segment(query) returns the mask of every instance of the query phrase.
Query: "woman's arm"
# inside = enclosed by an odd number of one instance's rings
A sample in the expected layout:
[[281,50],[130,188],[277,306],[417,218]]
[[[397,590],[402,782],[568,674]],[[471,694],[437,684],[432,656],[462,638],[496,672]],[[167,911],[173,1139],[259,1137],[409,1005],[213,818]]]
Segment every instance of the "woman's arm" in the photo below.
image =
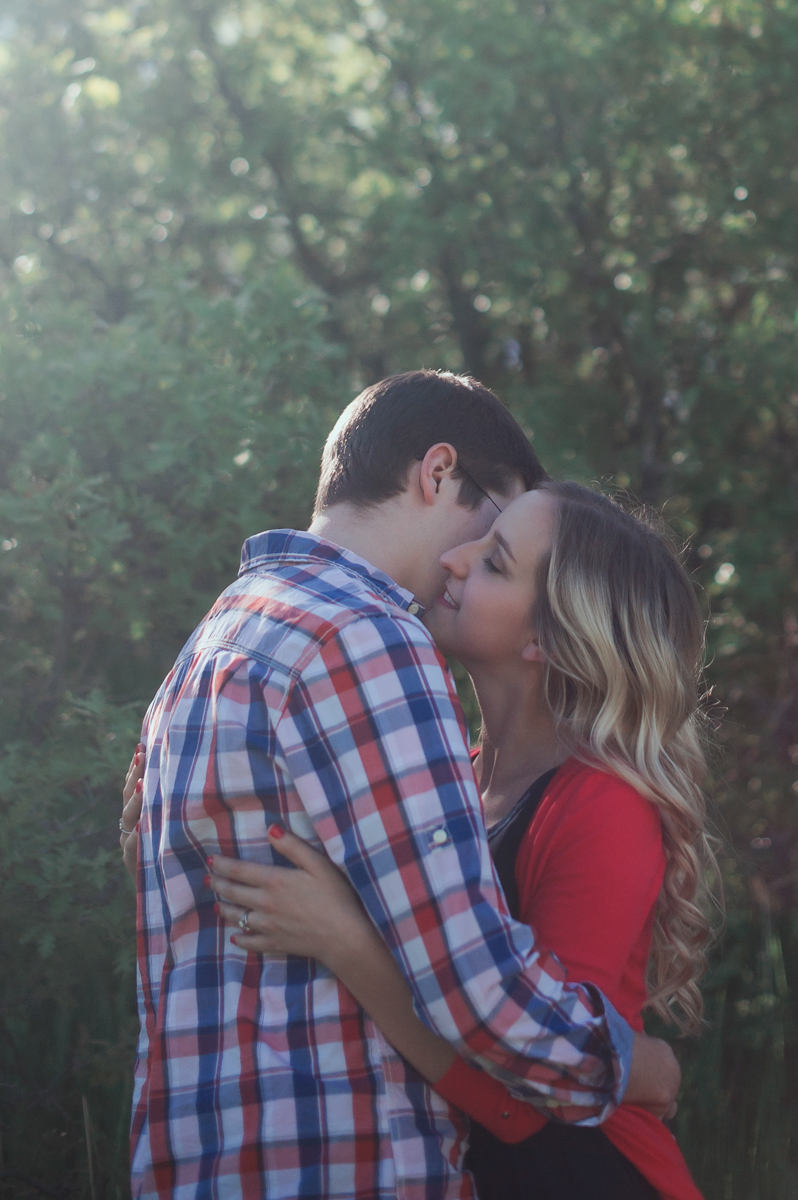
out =
[[367,916],[350,885],[334,865],[300,839],[274,825],[268,832],[272,845],[304,873],[216,856],[210,861],[212,872],[208,882],[221,899],[218,910],[228,925],[237,926],[246,912],[251,935],[236,931],[230,939],[244,950],[266,954],[295,954],[318,959],[340,979],[394,1047],[432,1085],[452,1066],[457,1055],[449,1044],[431,1032],[415,1014],[411,993],[392,955]]

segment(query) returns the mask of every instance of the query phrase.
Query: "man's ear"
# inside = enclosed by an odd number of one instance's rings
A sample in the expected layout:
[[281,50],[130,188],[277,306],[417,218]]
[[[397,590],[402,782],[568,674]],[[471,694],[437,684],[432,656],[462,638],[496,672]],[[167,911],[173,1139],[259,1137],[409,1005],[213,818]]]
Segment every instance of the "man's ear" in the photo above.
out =
[[433,504],[441,494],[442,485],[457,484],[452,475],[457,463],[457,452],[450,443],[438,443],[429,448],[420,464],[419,475],[419,485],[424,501],[428,504]]
[[541,649],[536,636],[533,636],[524,648],[521,653],[522,660],[528,662],[537,662],[542,663],[546,661],[546,657]]

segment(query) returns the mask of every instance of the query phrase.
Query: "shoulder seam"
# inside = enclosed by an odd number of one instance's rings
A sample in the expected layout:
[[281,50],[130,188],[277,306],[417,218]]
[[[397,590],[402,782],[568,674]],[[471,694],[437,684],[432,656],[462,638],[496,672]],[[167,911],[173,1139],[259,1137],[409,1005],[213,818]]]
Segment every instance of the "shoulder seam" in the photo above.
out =
[[299,658],[291,674],[291,680],[285,694],[278,719],[281,720],[291,696],[302,674],[309,664],[324,651],[329,643],[346,629],[359,622],[366,621],[374,622],[388,620],[403,627],[417,630],[419,625],[424,635],[424,641],[432,648],[435,653],[439,654],[431,635],[417,619],[397,606],[395,612],[383,612],[377,611],[373,613],[357,612],[348,613],[346,619],[337,624],[330,623],[330,628],[322,637],[313,640]]

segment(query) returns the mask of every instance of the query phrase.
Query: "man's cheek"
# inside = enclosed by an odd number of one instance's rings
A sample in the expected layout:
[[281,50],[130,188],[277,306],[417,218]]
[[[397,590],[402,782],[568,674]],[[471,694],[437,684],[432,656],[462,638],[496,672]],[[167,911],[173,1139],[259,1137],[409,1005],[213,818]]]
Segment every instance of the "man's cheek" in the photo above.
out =
[[478,515],[475,520],[472,521],[468,530],[464,531],[463,542],[480,540],[485,537],[491,528],[496,514],[495,510],[487,511],[479,510]]

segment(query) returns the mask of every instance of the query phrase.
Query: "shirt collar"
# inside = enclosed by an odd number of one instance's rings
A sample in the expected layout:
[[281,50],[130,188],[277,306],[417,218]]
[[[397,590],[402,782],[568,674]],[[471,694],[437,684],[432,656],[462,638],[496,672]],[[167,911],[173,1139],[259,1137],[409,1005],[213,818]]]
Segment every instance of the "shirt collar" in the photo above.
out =
[[239,576],[266,567],[271,567],[282,561],[310,560],[335,565],[364,581],[371,590],[383,596],[391,603],[420,618],[424,615],[425,609],[409,590],[403,588],[387,575],[354,553],[307,531],[280,529],[267,531],[248,538],[242,548]]

